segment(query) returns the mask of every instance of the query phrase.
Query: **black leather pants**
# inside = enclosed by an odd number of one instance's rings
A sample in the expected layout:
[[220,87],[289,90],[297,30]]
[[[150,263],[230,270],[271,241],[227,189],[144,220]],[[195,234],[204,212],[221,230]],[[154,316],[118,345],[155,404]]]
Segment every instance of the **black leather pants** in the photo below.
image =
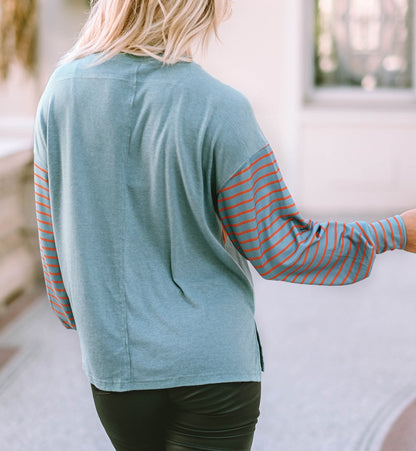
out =
[[261,384],[257,382],[234,382],[155,390],[143,390],[123,392],[109,392],[100,390],[91,385],[95,406],[104,428],[117,451],[137,451],[141,450],[158,451],[204,450],[219,451],[250,451],[259,411]]

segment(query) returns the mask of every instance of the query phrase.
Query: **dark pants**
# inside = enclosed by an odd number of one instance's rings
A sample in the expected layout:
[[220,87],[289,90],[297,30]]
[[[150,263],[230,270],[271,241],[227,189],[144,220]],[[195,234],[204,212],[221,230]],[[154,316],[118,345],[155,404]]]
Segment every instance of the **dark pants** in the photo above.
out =
[[235,382],[155,390],[142,390],[122,392],[113,392],[101,391],[91,384],[95,406],[101,421],[110,439],[117,451],[137,451],[141,450],[158,451],[203,450],[231,450],[250,451],[259,412],[260,396],[260,382]]

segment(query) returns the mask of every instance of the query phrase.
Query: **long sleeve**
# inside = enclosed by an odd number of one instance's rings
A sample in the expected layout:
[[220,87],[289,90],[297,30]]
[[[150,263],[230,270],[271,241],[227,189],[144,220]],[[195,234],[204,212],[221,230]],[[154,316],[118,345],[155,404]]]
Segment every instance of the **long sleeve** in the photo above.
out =
[[48,171],[35,163],[34,166],[34,181],[36,213],[38,228],[40,251],[44,275],[47,294],[49,300],[50,306],[66,328],[71,329],[76,329],[76,326],[68,296],[62,278],[55,242],[50,204]]
[[399,215],[371,223],[358,221],[346,224],[335,221],[320,223],[302,218],[285,184],[272,150],[269,145],[259,151],[236,172],[217,193],[218,212],[225,231],[240,253],[249,260],[260,275],[266,279],[286,281],[294,283],[324,285],[341,285],[354,283],[367,277],[370,273],[376,254],[395,249],[404,249],[406,242],[406,235],[404,223]]

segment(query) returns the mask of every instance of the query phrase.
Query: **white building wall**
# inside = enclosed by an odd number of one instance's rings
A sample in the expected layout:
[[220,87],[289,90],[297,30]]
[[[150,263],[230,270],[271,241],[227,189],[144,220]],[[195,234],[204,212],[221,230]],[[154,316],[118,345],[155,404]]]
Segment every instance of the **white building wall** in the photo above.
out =
[[240,0],[233,3],[233,15],[230,20],[221,25],[220,31],[221,43],[213,41],[205,57],[199,56],[197,58],[206,69],[218,78],[243,92],[250,100],[254,108],[257,118],[277,156],[280,165],[293,194],[297,194],[296,167],[296,151],[298,136],[298,107],[301,93],[297,90],[301,82],[301,75],[299,69],[299,48],[300,37],[297,33],[297,3],[280,0]]
[[340,103],[336,106],[305,106],[303,102],[305,79],[307,75],[307,52],[304,36],[306,27],[303,16],[307,0],[286,1],[282,0],[240,0],[235,2],[233,18],[221,27],[222,46],[213,43],[207,56],[200,59],[204,66],[215,75],[244,92],[252,102],[259,121],[274,150],[290,189],[302,213],[311,217],[324,217],[331,218],[354,215],[369,217],[399,213],[404,209],[416,207],[416,150],[414,145],[416,136],[416,105],[381,106],[370,108],[366,105],[348,107]]

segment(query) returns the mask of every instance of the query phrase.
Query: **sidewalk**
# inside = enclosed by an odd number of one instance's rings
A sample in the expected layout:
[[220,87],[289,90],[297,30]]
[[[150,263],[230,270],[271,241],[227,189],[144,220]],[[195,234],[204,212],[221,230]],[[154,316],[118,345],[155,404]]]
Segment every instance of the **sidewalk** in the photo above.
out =
[[[263,281],[256,276],[257,304],[257,321],[264,348],[266,370],[264,374],[261,414],[252,451],[379,451],[387,433],[405,408],[416,398],[416,256],[399,251],[378,256],[370,279],[348,287],[315,287]],[[88,382],[81,368],[79,344],[76,332],[64,329],[49,309],[46,299],[41,297],[20,316],[0,332],[0,350],[16,347],[18,351],[0,369],[0,449],[6,451],[108,451],[113,449],[107,438],[95,412]],[[382,450],[415,451],[416,445]]]

